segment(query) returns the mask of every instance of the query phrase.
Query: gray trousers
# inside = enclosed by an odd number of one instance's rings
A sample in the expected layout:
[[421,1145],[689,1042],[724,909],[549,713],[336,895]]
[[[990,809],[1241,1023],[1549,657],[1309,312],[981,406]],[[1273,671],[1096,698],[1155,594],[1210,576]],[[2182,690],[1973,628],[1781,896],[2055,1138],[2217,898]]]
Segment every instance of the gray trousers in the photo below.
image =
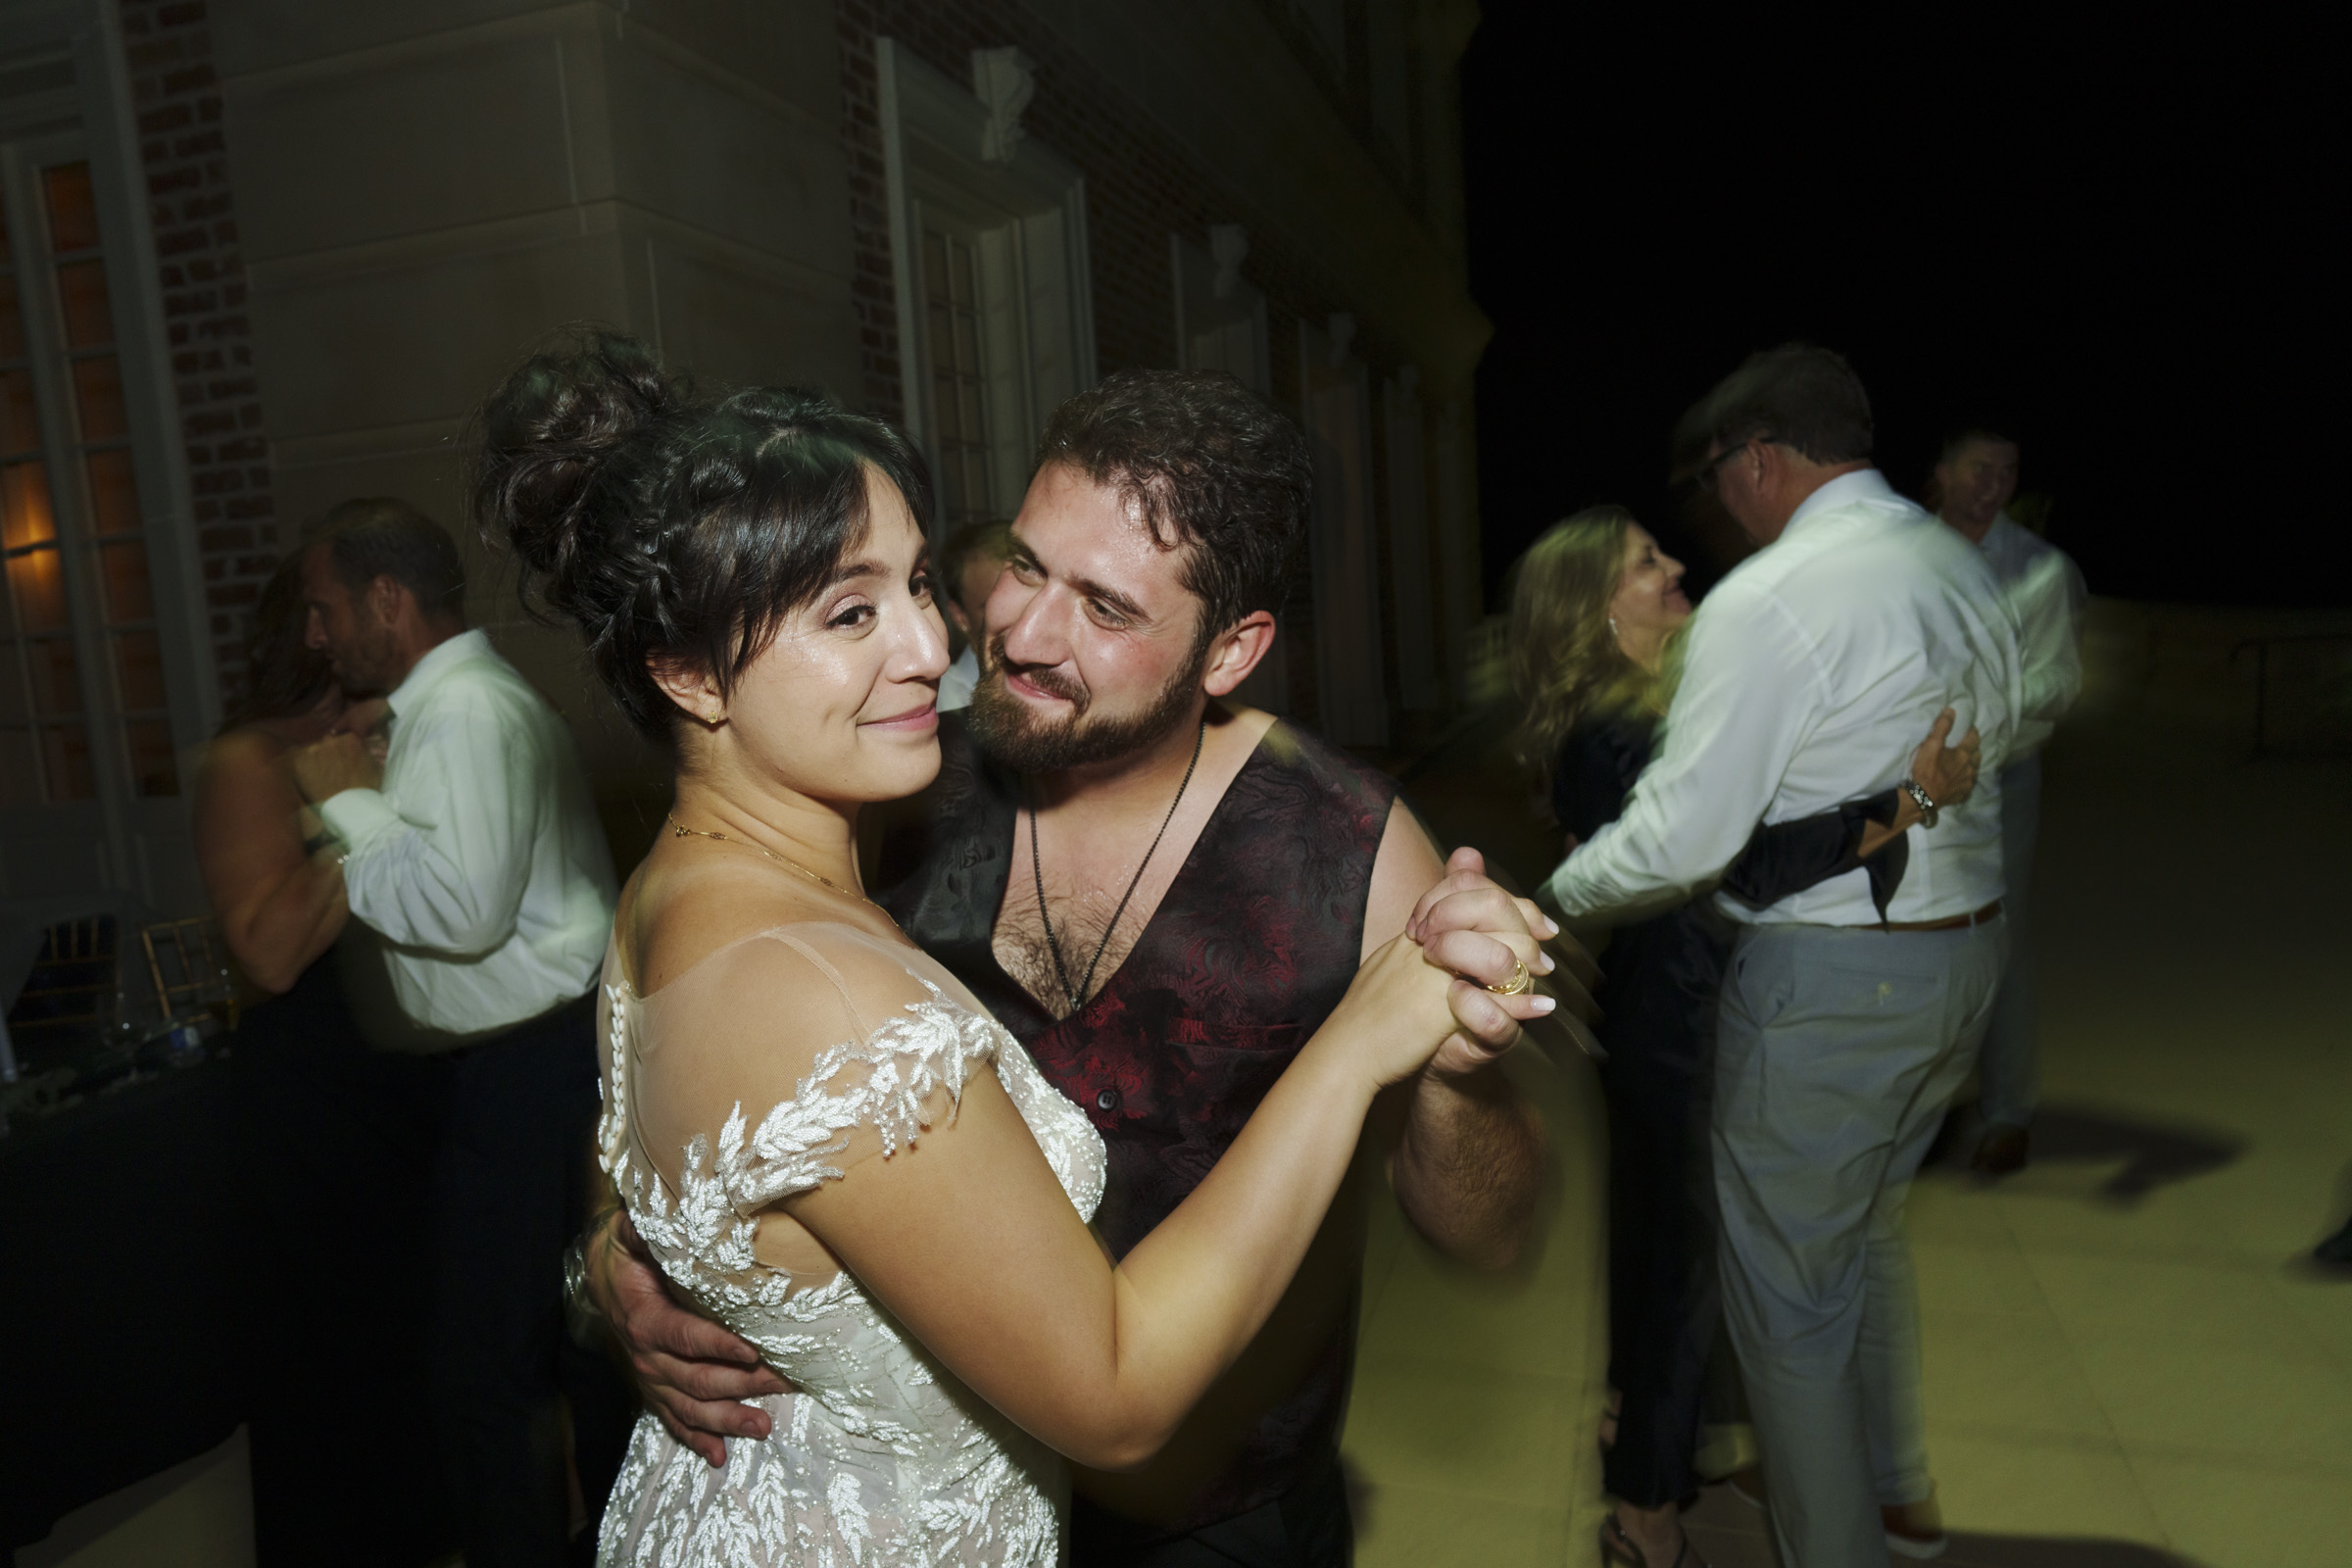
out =
[[1998,987],[2008,936],[2000,919],[1975,928],[1924,933],[1799,925],[1745,927],[1735,949],[1720,1012],[1713,1130],[1724,1314],[1747,1389],[1762,1452],[1781,1561],[1794,1568],[1884,1568],[1887,1558],[1878,1506],[1919,1500],[1931,1493],[1922,1418],[1916,1288],[1900,1217],[1909,1183],[1974,1062]]
[[2010,935],[2010,954],[1980,1058],[1980,1112],[1986,1125],[2025,1128],[2032,1123],[2039,1093],[2036,977],[2031,939],[2031,875],[2038,831],[2041,767],[2037,753],[2001,770],[2003,911]]

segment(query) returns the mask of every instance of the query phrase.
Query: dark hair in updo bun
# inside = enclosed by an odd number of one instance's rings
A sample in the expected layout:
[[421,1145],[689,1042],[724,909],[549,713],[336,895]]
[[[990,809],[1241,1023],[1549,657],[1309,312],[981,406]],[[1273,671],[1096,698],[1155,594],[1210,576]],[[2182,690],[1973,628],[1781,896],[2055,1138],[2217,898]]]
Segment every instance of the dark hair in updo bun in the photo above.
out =
[[769,642],[784,616],[815,596],[867,532],[866,470],[876,469],[899,489],[919,527],[929,530],[928,471],[913,446],[888,423],[850,412],[824,392],[806,388],[751,388],[705,400],[633,337],[601,327],[575,325],[557,346],[531,357],[489,397],[479,416],[482,440],[472,484],[475,514],[485,531],[514,551],[548,607],[578,624],[602,678],[632,724],[656,739],[667,739],[677,711],[647,666],[656,660],[710,674],[723,694]]

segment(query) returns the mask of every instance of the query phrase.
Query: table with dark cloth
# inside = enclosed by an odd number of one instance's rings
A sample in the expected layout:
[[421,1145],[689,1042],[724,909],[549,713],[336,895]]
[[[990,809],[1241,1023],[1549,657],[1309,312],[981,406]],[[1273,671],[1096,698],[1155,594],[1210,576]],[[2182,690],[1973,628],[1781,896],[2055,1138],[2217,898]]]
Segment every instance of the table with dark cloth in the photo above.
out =
[[244,1418],[240,1392],[239,1289],[233,1264],[233,1087],[229,1064],[218,1060],[154,1076],[43,1116],[19,1115],[0,1149],[0,1330],[5,1414],[0,1416],[0,1544],[11,1548],[43,1539],[61,1515],[220,1445]]
[[204,1063],[133,1082],[47,1115],[20,1115],[0,1146],[0,1333],[15,1362],[0,1379],[0,1514],[9,1547],[42,1539],[61,1515],[218,1446],[242,1422],[251,1428],[258,1558],[263,1564],[415,1565],[454,1545],[433,1438],[427,1324],[432,1279],[426,1217],[430,1160],[446,1096],[446,1061],[371,1050],[346,1004],[333,956],[315,961],[287,994],[256,1004]]

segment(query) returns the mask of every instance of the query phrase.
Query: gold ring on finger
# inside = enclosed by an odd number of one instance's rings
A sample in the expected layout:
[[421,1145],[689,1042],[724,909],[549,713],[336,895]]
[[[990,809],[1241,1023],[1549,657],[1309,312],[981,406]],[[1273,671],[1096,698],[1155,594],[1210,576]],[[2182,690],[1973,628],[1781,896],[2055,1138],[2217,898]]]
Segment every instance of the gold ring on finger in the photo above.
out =
[[1485,989],[1496,995],[1506,996],[1522,994],[1532,987],[1532,975],[1524,958],[1516,961],[1512,976],[1506,983],[1499,985],[1485,985]]

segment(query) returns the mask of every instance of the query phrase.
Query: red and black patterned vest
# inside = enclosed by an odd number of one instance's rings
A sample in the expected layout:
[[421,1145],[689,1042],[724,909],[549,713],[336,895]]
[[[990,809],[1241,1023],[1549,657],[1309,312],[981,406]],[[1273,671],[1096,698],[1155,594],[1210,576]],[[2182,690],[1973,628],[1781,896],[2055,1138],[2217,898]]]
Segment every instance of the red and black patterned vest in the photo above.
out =
[[[993,927],[1007,885],[1019,784],[989,764],[954,714],[942,719],[943,767],[926,826],[886,852],[882,902],[908,936],[954,971],[1030,1052],[1045,1076],[1089,1114],[1107,1145],[1109,1182],[1097,1226],[1115,1255],[1123,1256],[1203,1179],[1295,1054],[1337,1004],[1359,965],[1370,876],[1396,791],[1395,782],[1284,720],[1275,722],[1234,779],[1126,960],[1077,1015],[1057,1021],[1003,971],[993,953]],[[1335,1455],[1352,1363],[1355,1313],[1349,1308],[1303,1385],[1261,1418],[1237,1458],[1168,1534],[1181,1534],[1270,1502]]]

